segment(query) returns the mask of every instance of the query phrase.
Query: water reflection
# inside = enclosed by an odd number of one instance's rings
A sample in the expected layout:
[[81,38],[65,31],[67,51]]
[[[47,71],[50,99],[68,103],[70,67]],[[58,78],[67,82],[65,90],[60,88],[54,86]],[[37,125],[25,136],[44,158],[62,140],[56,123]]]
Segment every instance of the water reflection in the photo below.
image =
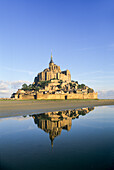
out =
[[[3,169],[21,170],[25,169],[29,170],[34,169],[34,170],[38,169],[43,170],[48,169],[53,170],[74,169],[78,169],[82,170],[89,169],[98,170],[105,169],[114,169],[114,107],[110,106],[106,107],[102,107],[90,108],[86,108],[74,110],[45,113],[38,115],[33,115],[29,117],[28,116],[20,117],[5,118],[1,119],[0,124],[0,170]],[[54,149],[50,151],[50,144],[52,141],[52,148],[54,143]],[[87,115],[83,117],[79,115]],[[94,109],[91,113],[90,111]]]
[[62,128],[63,129],[69,131],[71,129],[72,123],[72,119],[79,118],[80,115],[84,116],[85,115],[91,111],[94,110],[94,107],[90,108],[85,108],[73,110],[60,111],[44,113],[40,114],[36,114],[32,115],[33,119],[34,119],[34,123],[37,124],[38,128],[42,129],[43,130],[47,133],[49,133],[49,137],[51,141],[51,145],[53,149],[53,142],[55,138],[56,137],[60,135],[61,135]]

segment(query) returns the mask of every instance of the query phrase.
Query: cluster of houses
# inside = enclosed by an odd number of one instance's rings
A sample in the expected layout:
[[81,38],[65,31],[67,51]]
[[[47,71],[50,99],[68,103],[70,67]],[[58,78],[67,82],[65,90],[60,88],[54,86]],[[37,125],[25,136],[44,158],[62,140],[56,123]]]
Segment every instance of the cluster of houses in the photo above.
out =
[[[76,81],[77,82],[73,81],[69,82],[64,81],[64,82],[61,80],[62,81],[58,80],[51,80],[50,83],[49,82],[47,86],[45,86],[44,90],[43,88],[39,89],[39,93],[45,94],[49,93],[50,94],[63,94],[67,93],[68,94],[75,93],[79,94],[86,93],[86,94],[88,93],[88,89],[91,89],[87,86],[82,87],[84,88],[78,88],[78,82]],[[93,90],[92,88],[91,91]],[[39,83],[40,85],[40,82]]]

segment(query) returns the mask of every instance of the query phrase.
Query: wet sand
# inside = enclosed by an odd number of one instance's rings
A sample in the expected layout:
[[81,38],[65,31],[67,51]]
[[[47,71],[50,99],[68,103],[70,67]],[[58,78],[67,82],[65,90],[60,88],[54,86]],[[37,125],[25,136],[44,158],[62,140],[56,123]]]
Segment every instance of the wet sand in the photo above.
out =
[[105,99],[101,100],[54,100],[37,100],[19,101],[14,101],[6,100],[4,101],[0,100],[0,118],[6,117],[17,116],[32,114],[36,113],[40,113],[56,111],[62,110],[75,109],[85,107],[103,106],[106,105],[114,105],[114,99]]

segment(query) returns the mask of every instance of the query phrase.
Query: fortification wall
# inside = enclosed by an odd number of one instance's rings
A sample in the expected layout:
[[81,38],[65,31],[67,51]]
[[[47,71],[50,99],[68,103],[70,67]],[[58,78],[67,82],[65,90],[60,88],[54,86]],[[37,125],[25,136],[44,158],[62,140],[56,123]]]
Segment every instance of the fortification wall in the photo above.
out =
[[19,99],[26,100],[35,99],[39,100],[44,99],[64,99],[62,100],[67,99],[97,99],[98,98],[97,95],[99,94],[95,93],[81,94],[41,94],[37,93],[36,96],[32,95],[19,95]]
[[37,94],[36,99],[65,99],[65,95],[63,94]]
[[19,97],[20,101],[21,99],[24,100],[28,100],[35,99],[34,95],[21,95],[20,93]]
[[98,97],[97,98],[97,93],[89,93],[87,94],[37,94],[36,99],[97,99]]
[[94,92],[93,93],[83,94],[69,94],[67,95],[67,99],[97,99],[98,98],[98,94]]
[[98,99],[98,93],[96,92],[97,93],[93,92],[95,93],[89,93],[86,95],[85,93],[84,95],[84,99]]

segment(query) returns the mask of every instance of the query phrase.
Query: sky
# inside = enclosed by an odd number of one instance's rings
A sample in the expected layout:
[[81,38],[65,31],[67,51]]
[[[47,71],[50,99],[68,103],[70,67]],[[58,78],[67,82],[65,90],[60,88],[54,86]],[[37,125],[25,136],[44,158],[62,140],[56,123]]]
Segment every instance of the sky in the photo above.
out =
[[79,82],[79,84],[83,83],[94,89],[95,91],[99,93],[99,98],[114,98],[114,0],[9,0],[0,0],[0,97],[10,97],[12,92],[16,92],[24,82],[28,84],[33,82],[35,77],[40,72],[47,68],[49,63],[52,51],[54,63],[60,66],[62,71],[63,70],[69,69],[71,73],[71,79]]

